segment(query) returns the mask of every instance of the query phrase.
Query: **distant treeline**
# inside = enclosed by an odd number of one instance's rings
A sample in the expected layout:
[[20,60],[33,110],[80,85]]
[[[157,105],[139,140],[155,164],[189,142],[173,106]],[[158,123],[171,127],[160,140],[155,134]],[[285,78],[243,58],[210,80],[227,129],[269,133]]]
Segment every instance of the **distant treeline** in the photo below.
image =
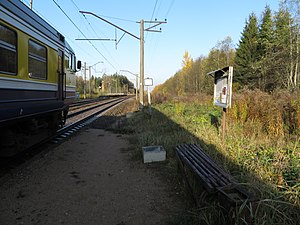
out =
[[89,89],[91,86],[91,90],[92,94],[97,95],[105,94],[110,93],[129,93],[127,92],[133,93],[135,92],[133,83],[125,76],[116,73],[112,75],[103,74],[103,76],[101,77],[97,77],[93,75],[92,75],[90,79],[87,79],[84,83],[84,78],[81,76],[77,76],[76,79],[76,90],[81,94],[85,93],[84,92],[84,87],[86,91],[86,93],[89,93]]
[[236,48],[229,36],[218,42],[215,47],[211,49],[208,56],[201,56],[193,60],[187,50],[184,54],[182,65],[182,69],[164,83],[158,86],[153,90],[153,94],[157,97],[159,96],[165,98],[173,96],[191,95],[201,93],[212,94],[213,90],[213,80],[205,74],[209,72],[227,66],[234,66],[234,90],[242,89],[246,87],[250,89],[258,89],[262,91],[271,92],[278,89],[284,89],[290,91],[299,90],[300,84],[300,67],[299,63],[300,45],[300,0],[286,0],[281,1],[278,12],[272,12],[269,6],[266,6],[259,19],[257,15],[251,13],[246,21],[245,26],[241,34],[241,38]]

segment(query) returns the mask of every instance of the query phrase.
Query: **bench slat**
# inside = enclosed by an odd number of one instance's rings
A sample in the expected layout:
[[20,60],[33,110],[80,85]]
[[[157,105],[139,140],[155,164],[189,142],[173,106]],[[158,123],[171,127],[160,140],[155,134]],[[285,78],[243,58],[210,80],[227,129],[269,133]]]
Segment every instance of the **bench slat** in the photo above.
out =
[[186,156],[189,159],[193,162],[195,167],[198,168],[198,169],[201,173],[207,177],[215,189],[216,188],[221,186],[218,183],[217,179],[215,179],[210,172],[209,169],[202,165],[202,162],[189,151],[185,149],[182,151]]
[[185,164],[191,168],[194,173],[196,173],[204,187],[210,192],[216,192],[220,188],[230,185],[233,181],[233,178],[224,171],[218,166],[216,164],[198,145],[194,144],[183,144],[176,147],[176,152],[179,158],[179,159],[183,160]]
[[230,184],[232,179],[228,178],[228,176],[224,175],[225,172],[221,169],[215,165],[211,159],[209,161],[207,158],[203,158],[200,150],[198,149],[197,149],[194,148],[189,151],[194,154],[204,165],[203,166],[208,168],[210,173],[214,176],[220,179],[219,182],[224,186]]
[[214,190],[216,187],[220,187],[217,184],[217,182],[211,175],[207,170],[208,169],[199,166],[199,163],[197,159],[191,155],[189,151],[181,151],[185,156],[188,160],[188,162],[186,163],[193,164],[193,168],[194,166],[201,174],[207,178],[207,182],[209,182],[212,186]]
[[190,154],[198,160],[198,166],[204,168],[210,176],[211,177],[215,180],[216,184],[216,188],[226,186],[229,182],[225,181],[223,176],[220,176],[215,170],[215,168],[210,166],[209,163],[204,160],[200,157],[195,152],[191,151],[189,151],[189,155]]
[[193,164],[189,163],[189,161],[181,151],[176,151],[181,161],[182,159],[192,170],[193,171],[197,174],[202,181],[201,182],[208,191],[210,192],[215,189],[212,187],[214,186],[212,186],[207,178],[203,176]]
[[231,183],[233,178],[218,166],[210,157],[210,156],[205,153],[199,146],[195,144],[191,144],[190,146],[194,149],[198,150],[199,154],[200,154],[208,160],[209,160],[212,166],[217,169],[219,173],[220,173],[225,177],[226,177]]

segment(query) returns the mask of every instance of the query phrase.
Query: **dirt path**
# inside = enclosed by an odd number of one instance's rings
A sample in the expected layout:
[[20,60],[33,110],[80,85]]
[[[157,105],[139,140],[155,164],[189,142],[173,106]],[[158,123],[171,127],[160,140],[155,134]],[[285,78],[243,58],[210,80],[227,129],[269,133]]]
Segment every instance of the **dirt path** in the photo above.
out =
[[35,161],[13,177],[10,181],[0,186],[0,224],[4,225],[17,224],[85,224],[130,225],[163,224],[178,212],[182,204],[171,196],[167,185],[141,162],[131,160],[128,151],[129,146],[127,141],[119,135],[100,129],[93,129],[89,128],[81,132],[49,153],[45,157]]

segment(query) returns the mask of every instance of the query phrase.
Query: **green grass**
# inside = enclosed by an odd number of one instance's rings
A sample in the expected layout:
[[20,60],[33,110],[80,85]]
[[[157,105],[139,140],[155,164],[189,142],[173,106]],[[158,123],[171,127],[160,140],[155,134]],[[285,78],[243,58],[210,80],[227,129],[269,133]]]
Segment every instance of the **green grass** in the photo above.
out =
[[[130,119],[127,125],[130,129],[135,130],[135,140],[136,152],[140,152],[141,146],[154,145],[163,145],[167,152],[168,160],[164,167],[174,178],[178,177],[174,147],[179,144],[186,143],[197,143],[219,164],[259,198],[257,208],[250,209],[253,224],[297,224],[300,220],[300,174],[300,138],[292,139],[281,137],[275,138],[264,131],[264,124],[254,120],[242,124],[228,117],[225,143],[222,143],[221,125],[221,108],[215,107],[209,102],[187,101],[177,102],[167,102],[155,105],[152,117],[144,113],[136,113],[134,117]],[[205,202],[197,209],[192,209],[185,215],[195,224],[221,224],[227,221],[223,217],[222,210],[218,203]],[[242,217],[236,220],[236,224],[248,224]],[[178,220],[175,224],[185,224],[183,220]],[[238,214],[240,209],[236,209]]]

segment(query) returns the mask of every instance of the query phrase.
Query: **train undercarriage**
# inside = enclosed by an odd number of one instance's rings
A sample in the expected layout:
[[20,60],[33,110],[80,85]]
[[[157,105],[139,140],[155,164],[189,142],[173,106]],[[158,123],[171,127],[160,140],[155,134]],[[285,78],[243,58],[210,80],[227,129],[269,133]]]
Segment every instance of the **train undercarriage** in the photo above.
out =
[[0,132],[0,157],[10,157],[15,155],[37,144],[51,136],[53,136],[59,128],[60,129],[65,124],[68,111],[69,110],[65,109],[41,115],[33,116],[17,121],[15,121],[1,127]]

